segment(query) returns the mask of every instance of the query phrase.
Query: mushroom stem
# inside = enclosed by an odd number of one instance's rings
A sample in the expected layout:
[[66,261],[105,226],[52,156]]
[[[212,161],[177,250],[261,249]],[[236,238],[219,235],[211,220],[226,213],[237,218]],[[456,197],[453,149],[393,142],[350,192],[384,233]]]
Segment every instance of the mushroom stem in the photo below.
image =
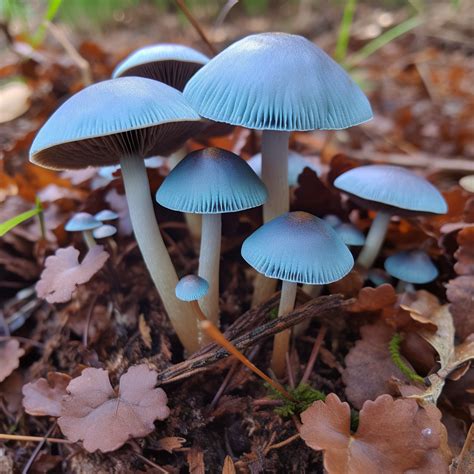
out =
[[88,249],[90,249],[96,246],[98,244],[97,243],[94,238],[92,232],[92,230],[85,230],[82,232],[83,238],[84,240]]
[[209,337],[235,357],[253,372],[261,378],[287,399],[293,401],[295,400],[280,383],[272,379],[257,367],[240,351],[236,348],[214,324],[208,320],[196,301],[190,301],[191,304],[200,322],[199,324],[201,328]]
[[220,259],[221,237],[221,214],[202,214],[202,233],[200,250],[198,275],[209,282],[209,289],[208,293],[201,301],[201,307],[209,320],[219,327],[219,273]]
[[[290,132],[282,131],[264,130],[262,133],[262,180],[266,186],[268,191],[268,197],[263,206],[263,219],[265,223],[289,211],[288,161],[288,152]],[[276,284],[276,280],[267,278],[259,273],[255,280],[252,302],[252,306],[256,306],[267,300],[275,292]]]
[[177,275],[159,230],[154,211],[144,160],[136,156],[124,156],[121,160],[121,167],[130,216],[136,239],[148,270],[161,298],[166,311],[179,338],[186,350],[191,353],[198,349],[198,333],[194,316],[188,305],[177,299],[174,292],[178,280]]
[[415,291],[415,288],[413,284],[411,283],[406,282],[400,279],[396,287],[396,292],[399,293],[411,293]]
[[[276,376],[280,378],[284,376],[286,367],[286,354],[289,348],[290,330],[288,329],[275,335],[273,349],[271,364],[271,367]],[[297,289],[297,283],[293,282],[283,281],[282,285],[278,316],[279,317],[286,315],[294,309]]]
[[391,217],[391,215],[385,212],[379,211],[372,223],[371,227],[367,236],[365,244],[357,260],[358,265],[366,269],[371,268],[378,255],[383,244]]

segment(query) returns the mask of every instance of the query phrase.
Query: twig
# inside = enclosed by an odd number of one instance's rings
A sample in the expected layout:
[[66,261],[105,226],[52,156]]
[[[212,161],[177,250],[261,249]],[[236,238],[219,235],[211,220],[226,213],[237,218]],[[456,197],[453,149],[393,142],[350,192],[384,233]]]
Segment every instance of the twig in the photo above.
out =
[[315,341],[306,367],[302,378],[299,384],[303,384],[308,381],[319,353],[320,348],[326,334],[327,329],[324,325],[320,329]]
[[289,352],[286,352],[285,357],[286,367],[287,365],[288,382],[290,386],[291,389],[295,389],[295,379],[292,365],[291,364]]
[[169,471],[165,469],[148,459],[142,455],[138,453],[134,452],[135,457],[136,456],[145,463],[153,467],[163,474],[169,474]]
[[48,430],[45,435],[42,439],[38,444],[32,453],[28,461],[24,467],[22,471],[22,474],[27,474],[29,470],[34,462],[38,454],[44,445],[44,444],[55,428],[57,424],[56,420],[51,427]]
[[90,65],[88,61],[81,56],[77,50],[70,41],[62,30],[57,26],[50,22],[46,22],[46,26],[48,30],[53,36],[61,45],[74,63],[77,65],[81,72],[82,76],[82,81],[85,86],[92,84],[92,78]]
[[[311,300],[307,303],[297,308],[292,312],[282,317],[264,323],[272,309],[277,307],[279,300],[278,293],[262,305],[248,311],[235,321],[225,332],[225,336],[240,350],[244,350],[269,337],[279,332],[289,328],[309,318],[318,318],[329,326],[337,323],[334,317],[335,313],[341,318],[341,311],[346,307],[351,304],[352,300],[344,300],[341,295],[334,295],[324,296]],[[228,352],[218,347],[214,342],[207,345],[195,354],[185,361],[167,368],[158,374],[158,382],[163,384],[172,382],[193,375],[198,371],[202,371],[208,366],[228,356]],[[300,294],[298,296],[306,297]]]
[[44,437],[32,436],[19,435],[7,434],[0,434],[0,439],[3,440],[19,441],[32,442],[48,442],[64,444],[72,444],[72,442],[68,440],[64,439]]
[[0,336],[0,342],[5,341],[11,339],[15,339],[17,340],[37,347],[42,349],[46,346],[42,343],[29,338],[18,336]]
[[86,322],[83,334],[83,344],[86,349],[88,345],[88,338],[89,328],[93,312],[94,309],[98,298],[98,294],[95,294],[92,299],[89,306],[87,315],[86,320]]
[[300,434],[298,433],[278,443],[274,444],[270,446],[265,450],[267,454],[270,450],[274,449],[278,449],[287,445],[300,438]]
[[217,29],[221,27],[225,19],[233,7],[238,4],[239,0],[227,0],[227,1],[220,11],[214,24],[214,29]]
[[180,9],[198,33],[201,38],[207,46],[213,55],[217,55],[218,51],[210,41],[199,23],[191,12],[186,5],[183,0],[174,0],[176,4]]

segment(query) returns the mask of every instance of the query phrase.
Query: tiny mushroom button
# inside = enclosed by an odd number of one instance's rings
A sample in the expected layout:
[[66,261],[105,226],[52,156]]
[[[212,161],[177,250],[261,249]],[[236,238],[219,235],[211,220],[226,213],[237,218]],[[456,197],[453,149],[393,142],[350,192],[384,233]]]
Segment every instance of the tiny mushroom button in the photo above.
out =
[[447,212],[447,204],[440,192],[427,180],[410,171],[400,167],[388,165],[369,165],[352,169],[338,176],[334,182],[335,187],[349,194],[350,198],[363,207],[379,211],[372,224],[364,246],[358,258],[357,263],[364,268],[370,268],[378,255],[384,240],[390,219],[392,215],[413,216],[421,214],[443,214]]
[[438,275],[438,270],[431,260],[428,254],[422,250],[412,250],[410,251],[404,251],[396,253],[387,258],[384,263],[385,270],[392,276],[400,280],[399,290],[403,288],[405,283],[418,284],[424,284],[433,281]]
[[194,317],[188,307],[176,298],[174,291],[178,279],[156,221],[144,160],[149,156],[169,154],[181,146],[190,137],[201,129],[200,117],[190,106],[179,91],[157,81],[138,77],[125,77],[101,82],[88,87],[75,94],[59,107],[38,132],[30,151],[30,160],[43,167],[64,170],[120,164],[134,233],[148,269],[179,338],[190,353],[197,348],[197,342],[191,339],[187,330],[190,321],[194,321]]
[[156,198],[158,203],[169,209],[189,213],[202,214],[202,232],[199,262],[199,276],[207,280],[210,286],[209,294],[202,300],[202,310],[214,324],[219,325],[219,267],[221,240],[221,214],[240,211],[262,205],[267,197],[267,192],[262,182],[246,162],[234,153],[218,148],[207,148],[190,153],[171,171],[157,191]]
[[176,295],[180,300],[188,302],[196,301],[204,297],[208,293],[209,287],[208,282],[204,279],[196,275],[187,275],[179,280],[175,290]]
[[[332,227],[323,220],[305,212],[291,212],[276,218],[260,227],[244,241],[242,248],[242,257],[259,272],[270,278],[282,280],[282,286],[279,310],[278,316],[286,314],[294,308],[297,286],[298,282],[313,285],[324,285],[341,279],[352,269],[354,261],[351,253]],[[288,350],[289,340],[289,331],[285,331],[275,336],[272,361],[272,367],[277,376],[281,377],[285,370],[285,355]]]
[[74,215],[65,225],[65,230],[68,232],[82,232],[83,238],[88,248],[93,248],[96,244],[93,235],[92,231],[102,226],[102,223],[89,213],[83,212],[79,212]]
[[128,76],[138,76],[153,79],[161,82],[181,91],[192,76],[205,64],[209,61],[209,58],[203,54],[187,46],[176,44],[159,44],[146,46],[137,50],[131,54],[114,69],[113,78]]

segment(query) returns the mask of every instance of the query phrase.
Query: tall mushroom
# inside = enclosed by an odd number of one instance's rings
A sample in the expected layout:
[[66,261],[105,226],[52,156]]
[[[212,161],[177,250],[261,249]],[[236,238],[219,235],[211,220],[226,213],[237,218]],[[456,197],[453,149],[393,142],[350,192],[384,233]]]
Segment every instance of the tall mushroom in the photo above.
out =
[[[371,107],[365,95],[345,71],[322,50],[308,40],[300,36],[283,33],[262,33],[248,36],[233,44],[212,59],[190,79],[184,90],[184,94],[201,116],[208,119],[258,130],[262,130],[262,178],[270,195],[264,206],[263,214],[265,223],[289,210],[288,169],[287,159],[290,131],[327,130],[345,129],[372,119]],[[274,289],[274,284],[257,281],[254,299],[255,304],[265,300]]]
[[372,209],[378,211],[366,238],[365,244],[358,257],[357,264],[364,268],[369,269],[373,264],[378,255],[383,244],[390,220],[392,215],[409,216],[414,216],[422,214],[443,214],[447,212],[447,204],[440,192],[430,182],[411,171],[397,166],[387,165],[368,165],[352,169],[338,176],[334,182],[335,187],[347,193],[352,200],[365,208]]
[[176,298],[174,291],[178,278],[157,225],[144,162],[144,158],[158,154],[166,155],[180,146],[201,127],[200,118],[185,100],[180,92],[157,81],[136,77],[127,77],[97,83],[82,90],[67,100],[48,120],[39,131],[31,147],[29,160],[43,167],[61,170],[120,164],[132,223],[137,241],[148,269],[179,338],[188,351],[197,349],[197,340],[193,340],[187,329],[195,319],[189,308]]
[[[282,316],[293,310],[295,302],[298,283],[317,285],[324,285],[341,279],[352,269],[354,261],[351,253],[331,226],[323,220],[305,212],[290,212],[276,218],[260,227],[244,241],[241,252],[244,259],[259,272],[270,278],[282,280],[281,295],[278,316]],[[290,332],[287,330],[275,335],[272,360],[272,367],[276,375],[280,377],[284,375],[285,369],[285,356],[288,350]]]
[[158,203],[170,209],[189,213],[202,214],[202,233],[199,260],[199,276],[208,281],[210,286],[208,295],[201,302],[203,311],[214,324],[219,325],[219,269],[221,238],[221,214],[240,211],[262,205],[267,197],[267,192],[262,182],[246,162],[237,155],[229,151],[217,148],[206,148],[188,154],[167,176],[157,192],[156,197]]

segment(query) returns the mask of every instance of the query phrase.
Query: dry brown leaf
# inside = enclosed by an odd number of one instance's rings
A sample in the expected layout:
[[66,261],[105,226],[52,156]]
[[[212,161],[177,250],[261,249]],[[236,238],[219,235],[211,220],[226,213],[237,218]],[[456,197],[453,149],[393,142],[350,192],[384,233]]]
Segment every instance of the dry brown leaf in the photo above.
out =
[[455,270],[458,275],[474,275],[474,225],[461,229],[457,236],[457,240],[459,247],[455,254],[457,261],[454,267]]
[[474,317],[472,316],[474,313],[474,275],[466,275],[464,276],[460,276],[448,282],[447,287],[447,297],[450,302],[450,308],[456,328],[456,333],[461,340],[464,339],[474,332]]
[[236,471],[234,463],[231,457],[227,455],[225,458],[223,467],[222,472],[222,474],[236,474]]
[[167,396],[161,388],[155,388],[157,373],[143,364],[130,367],[126,373],[121,376],[118,393],[113,390],[108,377],[108,372],[102,369],[87,368],[82,372],[81,376],[72,380],[67,387],[68,396],[63,399],[62,415],[58,420],[58,424],[65,436],[70,440],[75,442],[82,440],[85,449],[90,452],[98,450],[102,452],[108,452],[119,448],[130,438],[145,436],[154,430],[154,423],[156,419],[163,420],[168,417],[170,412],[167,406]]
[[350,432],[350,407],[348,403],[340,401],[336,394],[329,394],[325,402],[317,401],[301,414],[302,424],[300,432],[302,438],[311,449],[324,451],[324,465],[329,474],[366,474],[414,472],[418,473],[447,472],[448,467],[446,435],[446,430],[440,421],[441,413],[435,406],[421,407],[413,400],[402,399],[394,400],[390,395],[382,395],[374,401],[367,401],[360,412],[358,429],[354,435]]
[[182,448],[187,439],[180,437],[166,437],[159,439],[155,447],[158,450],[166,451],[171,453],[175,450]]
[[151,349],[152,345],[151,330],[145,319],[144,315],[140,313],[139,318],[139,331],[142,339],[145,345],[148,349]]
[[0,382],[6,379],[15,369],[19,367],[19,361],[20,357],[24,355],[24,350],[20,348],[18,340],[14,339],[10,339],[6,341],[0,342]]
[[189,467],[189,474],[205,474],[204,454],[202,450],[196,447],[193,447],[188,451],[187,456],[187,460]]
[[470,428],[465,440],[464,445],[460,453],[453,461],[450,472],[452,474],[472,474],[474,471],[474,424],[471,424]]
[[48,257],[45,262],[45,268],[41,274],[41,278],[36,285],[36,289],[38,296],[45,299],[50,303],[61,303],[69,301],[72,297],[72,295],[78,285],[88,282],[103,266],[105,262],[109,257],[109,254],[103,250],[103,246],[97,245],[88,251],[82,262],[79,264],[79,251],[72,246],[58,249],[54,255]]
[[349,307],[349,311],[354,312],[372,312],[381,310],[386,307],[392,306],[396,303],[397,299],[396,293],[392,285],[388,284],[384,284],[375,288],[367,287],[361,289],[357,297],[356,302]]
[[392,361],[389,350],[389,342],[395,331],[382,322],[376,324],[361,326],[361,338],[349,352],[345,359],[346,367],[341,377],[346,387],[346,395],[350,402],[357,408],[361,408],[366,400],[373,400],[380,395],[389,393],[394,394],[391,378],[395,377],[403,381],[407,380]]
[[62,401],[63,397],[67,395],[66,388],[71,380],[69,375],[57,372],[51,372],[47,374],[47,379],[41,378],[33,382],[24,385],[22,389],[23,397],[23,406],[28,414],[36,416],[53,416],[58,417],[61,415]]

